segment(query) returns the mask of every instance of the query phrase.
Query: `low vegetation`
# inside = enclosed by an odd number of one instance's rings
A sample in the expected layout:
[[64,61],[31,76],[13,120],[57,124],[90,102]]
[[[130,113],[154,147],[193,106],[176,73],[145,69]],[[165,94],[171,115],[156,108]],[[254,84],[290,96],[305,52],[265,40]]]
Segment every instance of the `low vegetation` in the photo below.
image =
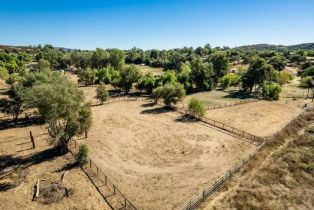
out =
[[189,103],[188,108],[189,111],[193,114],[199,116],[204,116],[206,111],[205,105],[199,100],[195,98],[192,98]]

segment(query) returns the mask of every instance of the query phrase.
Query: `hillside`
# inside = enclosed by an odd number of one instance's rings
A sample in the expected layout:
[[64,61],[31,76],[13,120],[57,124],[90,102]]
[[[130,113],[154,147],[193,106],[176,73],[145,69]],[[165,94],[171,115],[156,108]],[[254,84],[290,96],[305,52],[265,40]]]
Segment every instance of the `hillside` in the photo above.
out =
[[286,46],[282,45],[259,44],[249,45],[239,46],[241,47],[236,47],[236,49],[241,49],[245,51],[258,50],[282,50],[286,49],[291,50],[314,50],[314,43],[304,43],[300,44]]

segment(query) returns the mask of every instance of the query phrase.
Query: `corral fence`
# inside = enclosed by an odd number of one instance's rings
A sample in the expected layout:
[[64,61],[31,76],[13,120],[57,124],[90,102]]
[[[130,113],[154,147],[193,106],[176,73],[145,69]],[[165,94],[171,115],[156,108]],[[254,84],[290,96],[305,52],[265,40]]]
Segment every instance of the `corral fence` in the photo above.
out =
[[172,106],[175,110],[182,114],[186,114],[190,115],[203,122],[204,123],[205,123],[218,128],[229,132],[238,136],[242,138],[247,138],[245,139],[251,140],[260,144],[262,144],[265,140],[264,138],[256,136],[247,132],[231,126],[206,117],[198,116],[194,114],[183,108],[175,107],[177,106]]
[[226,181],[231,179],[243,166],[256,156],[256,154],[266,146],[267,142],[268,141],[264,141],[261,145],[258,146],[256,150],[255,150],[251,153],[245,158],[243,159],[234,166],[228,170],[227,171],[223,176],[219,178],[211,185],[199,194],[193,198],[186,204],[182,207],[179,209],[184,210],[192,210],[198,207],[201,203],[205,201],[205,199],[211,195],[223,186]]
[[[87,164],[82,167],[83,170],[89,169],[95,173],[96,174],[92,175],[89,174],[85,171],[87,175],[94,185],[98,191],[107,203],[109,206],[111,210],[137,210],[137,209],[126,197],[117,187],[118,186],[114,185],[108,177],[97,165],[90,157],[87,157]],[[79,151],[79,147],[80,145],[76,140],[72,140],[71,152],[74,156]],[[115,208],[113,204],[109,202],[108,197],[112,197],[113,196],[117,196],[118,201],[119,205]],[[106,194],[100,189],[104,187],[106,187],[107,191],[111,190],[111,194]],[[94,181],[95,176],[96,177],[100,180],[102,184],[96,184],[96,181]]]
[[[244,100],[236,102],[226,103],[215,105],[210,105],[204,107],[208,110],[218,109],[228,107],[241,105],[249,103],[257,102],[260,100],[254,99],[244,99]],[[184,106],[186,105],[182,104],[182,108],[186,107]]]
[[228,170],[227,171],[223,176],[214,181],[214,183],[212,184],[204,190],[199,194],[191,199],[188,203],[184,204],[181,208],[178,209],[183,210],[193,210],[195,209],[211,195],[217,191],[229,180],[247,164],[250,160],[255,158],[258,153],[268,144],[272,142],[281,131],[285,129],[285,127],[287,126],[305,112],[301,112],[298,116],[293,119],[282,129],[269,137],[265,138],[263,143],[259,145],[256,149],[245,158],[243,159],[234,166]]

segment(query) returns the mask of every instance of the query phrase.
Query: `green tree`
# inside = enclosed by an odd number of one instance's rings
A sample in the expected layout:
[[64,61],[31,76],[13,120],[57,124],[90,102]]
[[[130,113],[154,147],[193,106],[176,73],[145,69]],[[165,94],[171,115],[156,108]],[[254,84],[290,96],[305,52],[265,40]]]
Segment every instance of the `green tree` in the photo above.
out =
[[107,66],[109,61],[109,58],[110,54],[106,51],[102,49],[98,48],[92,53],[90,63],[91,63],[91,67],[94,68],[99,69]]
[[0,66],[0,79],[4,80],[8,79],[9,75],[9,73],[5,67]]
[[183,63],[180,68],[180,71],[177,76],[178,80],[181,84],[183,84],[185,90],[188,92],[192,91],[192,87],[193,89],[191,82],[191,68],[189,63]]
[[95,69],[88,68],[84,70],[81,70],[78,74],[79,79],[84,82],[85,86],[91,85],[95,84],[95,83],[97,79],[97,70]]
[[192,98],[189,103],[188,108],[191,113],[195,115],[202,116],[204,116],[206,112],[206,109],[204,103],[199,100],[195,98]]
[[177,82],[177,78],[175,72],[173,71],[166,71],[166,73],[162,75],[161,79],[162,85],[164,85],[168,83],[175,83]]
[[175,104],[180,101],[186,96],[185,91],[182,85],[178,83],[173,83],[171,84],[167,84],[158,88],[154,89],[152,96],[156,101],[160,99],[163,99],[165,104],[169,107],[172,103]]
[[245,90],[249,90],[247,91],[252,92],[254,87],[257,85],[263,85],[263,82],[267,80],[272,80],[274,75],[274,70],[272,66],[266,63],[266,60],[262,58],[256,57],[251,59],[250,65],[248,69],[242,78],[242,88]]
[[286,64],[286,59],[282,56],[276,55],[278,56],[273,56],[269,61],[268,63],[274,67],[274,69],[278,70],[279,71],[283,70],[285,68]]
[[111,66],[115,68],[117,70],[122,70],[124,65],[125,59],[125,55],[123,51],[116,49],[112,49],[114,50],[111,50],[109,58],[109,62]]
[[203,62],[201,58],[199,57],[195,57],[191,62],[191,80],[195,85],[197,89],[200,89],[211,90],[213,85],[212,82],[213,70],[213,66],[211,63]]
[[120,76],[118,84],[118,88],[119,87],[125,91],[127,93],[129,93],[130,89],[132,88],[133,84],[138,82],[141,79],[142,75],[141,71],[134,65],[130,65],[125,67],[120,71]]
[[304,70],[304,71],[301,75],[302,77],[311,76],[313,77],[314,75],[314,66],[312,66],[308,68]]
[[156,79],[150,74],[148,74],[141,78],[141,79],[138,84],[138,89],[141,90],[145,90],[147,94],[151,94],[156,85]]
[[48,60],[42,59],[40,59],[38,63],[38,71],[42,72],[46,71],[50,71],[51,67],[51,66]]
[[15,83],[8,92],[8,98],[4,98],[0,99],[0,110],[5,113],[12,115],[14,123],[17,124],[19,115],[29,108],[24,104],[26,95],[25,88],[19,83]]
[[262,91],[264,98],[265,98],[269,100],[278,100],[280,95],[281,91],[282,90],[280,85],[274,82],[266,81],[265,80],[262,87]]
[[221,84],[222,88],[226,89],[227,88],[231,86],[234,86],[239,85],[241,79],[239,75],[238,74],[230,73],[222,77],[219,81]]
[[100,101],[102,105],[108,98],[109,96],[108,90],[107,92],[105,85],[103,83],[99,83],[101,84],[97,87],[96,92],[96,99]]
[[308,76],[305,76],[307,77],[303,77],[301,80],[301,82],[300,86],[306,88],[307,88],[308,92],[307,90],[307,98],[309,97],[309,93],[310,89],[314,88],[314,81],[312,77]]
[[217,82],[219,78],[220,78],[227,74],[228,71],[230,67],[229,64],[229,59],[226,53],[227,52],[221,51],[216,51],[210,55],[209,60],[213,65],[213,71],[215,82]]
[[50,77],[50,81],[41,84],[35,85],[31,88],[28,91],[26,102],[30,107],[37,108],[41,117],[48,125],[48,132],[52,140],[61,151],[62,152],[68,152],[68,143],[73,137],[87,132],[91,125],[91,109],[89,104],[86,104],[83,92],[74,84],[68,80],[65,76],[59,73],[55,73]]

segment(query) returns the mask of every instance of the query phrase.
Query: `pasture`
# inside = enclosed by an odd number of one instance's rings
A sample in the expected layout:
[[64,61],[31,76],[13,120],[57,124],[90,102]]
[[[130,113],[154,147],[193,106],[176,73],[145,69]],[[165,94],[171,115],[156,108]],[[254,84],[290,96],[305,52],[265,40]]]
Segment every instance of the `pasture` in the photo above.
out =
[[166,110],[162,107],[156,106],[144,101],[122,101],[93,107],[93,125],[87,139],[83,138],[78,141],[82,143],[86,143],[90,150],[90,156],[93,160],[108,176],[112,181],[132,202],[138,209],[175,209],[181,206],[194,195],[198,193],[220,175],[224,174],[226,170],[243,158],[257,147],[241,139],[237,138],[225,132],[201,123],[184,118],[172,110]]
[[303,111],[302,102],[292,101],[261,101],[250,103],[245,104],[237,106],[233,106],[220,109],[209,110],[206,115],[207,117],[218,121],[235,127],[246,131],[254,135],[262,137],[268,136],[273,134],[278,131],[282,128],[291,120]]

